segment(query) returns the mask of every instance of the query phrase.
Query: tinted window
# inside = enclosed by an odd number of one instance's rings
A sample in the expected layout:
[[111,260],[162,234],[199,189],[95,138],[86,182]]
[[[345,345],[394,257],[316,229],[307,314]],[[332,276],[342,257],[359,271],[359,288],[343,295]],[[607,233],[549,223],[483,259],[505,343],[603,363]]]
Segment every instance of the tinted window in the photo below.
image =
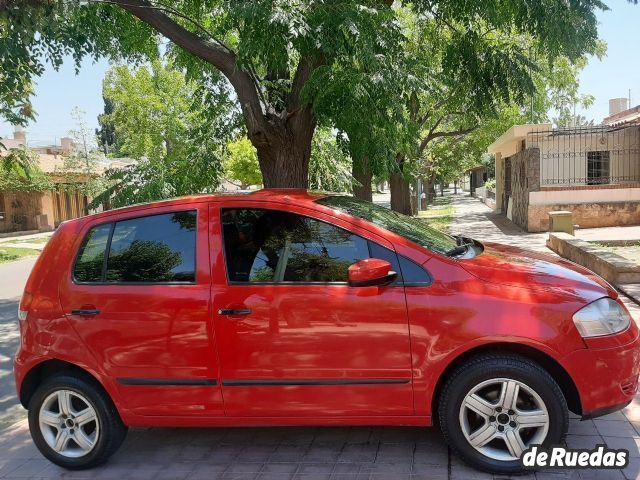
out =
[[104,262],[105,254],[112,223],[94,227],[88,232],[84,240],[76,261],[74,269],[74,279],[79,282],[101,282]]
[[421,266],[404,257],[400,256],[400,265],[404,282],[408,285],[427,285],[431,284],[431,277]]
[[114,228],[107,263],[106,282],[195,282],[196,211],[181,212],[143,217],[117,222]]
[[241,282],[347,282],[347,268],[356,261],[369,257],[367,241],[352,233],[329,224],[302,216],[282,211],[247,209],[224,210],[222,215],[225,250],[229,281]]
[[391,265],[391,270],[396,272],[397,276],[393,284],[402,284],[403,280],[402,272],[398,261],[398,257],[395,252],[380,245],[370,241],[369,246],[370,257],[388,261]]
[[317,203],[321,204],[363,219],[406,238],[411,241],[427,248],[444,254],[457,246],[456,239],[429,226],[425,221],[397,213],[389,209],[356,198],[344,196],[328,196],[318,200]]

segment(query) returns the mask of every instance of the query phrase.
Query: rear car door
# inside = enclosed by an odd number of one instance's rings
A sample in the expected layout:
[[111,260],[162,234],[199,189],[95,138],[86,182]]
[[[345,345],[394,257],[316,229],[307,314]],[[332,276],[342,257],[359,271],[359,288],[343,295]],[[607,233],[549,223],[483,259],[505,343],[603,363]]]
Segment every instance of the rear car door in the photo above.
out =
[[96,224],[87,225],[78,241],[76,259],[60,286],[60,300],[66,316],[106,374],[116,380],[123,406],[140,415],[218,415],[223,413],[221,390],[217,384],[218,366],[210,312],[210,282],[208,236],[208,209],[206,203],[149,209],[107,217]]
[[238,201],[232,205],[213,204],[210,210],[212,238],[221,238],[223,244],[212,242],[214,273],[212,296],[216,334],[219,340],[225,410],[229,416],[262,417],[408,416],[413,414],[412,374],[407,313],[402,282],[386,286],[352,287],[347,284],[347,267],[358,260],[370,257],[373,247],[395,258],[392,247],[388,242],[365,231],[353,232],[347,223],[301,207],[289,206],[280,208],[259,203]]

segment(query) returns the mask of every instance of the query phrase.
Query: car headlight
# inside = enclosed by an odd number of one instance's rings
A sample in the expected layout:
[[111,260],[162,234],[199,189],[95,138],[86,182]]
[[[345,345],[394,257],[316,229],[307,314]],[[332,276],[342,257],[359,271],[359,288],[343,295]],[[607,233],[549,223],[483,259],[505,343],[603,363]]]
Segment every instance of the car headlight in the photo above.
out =
[[631,318],[626,309],[613,299],[609,298],[602,298],[587,305],[574,314],[573,320],[576,327],[583,338],[594,337],[614,334],[627,329],[630,324]]

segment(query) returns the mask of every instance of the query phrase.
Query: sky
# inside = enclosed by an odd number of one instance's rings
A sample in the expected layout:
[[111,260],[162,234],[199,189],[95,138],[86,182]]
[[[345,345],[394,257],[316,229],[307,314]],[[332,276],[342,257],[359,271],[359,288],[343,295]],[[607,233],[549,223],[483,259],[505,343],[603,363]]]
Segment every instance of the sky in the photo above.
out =
[[[594,104],[582,114],[599,124],[608,113],[608,99],[616,97],[628,97],[631,89],[631,106],[640,105],[640,5],[633,5],[624,0],[607,0],[611,10],[598,13],[599,35],[608,45],[607,56],[601,61],[592,58],[580,76],[581,92],[595,96]],[[97,127],[97,116],[103,109],[101,90],[102,80],[109,65],[104,59],[96,63],[89,59],[83,62],[77,76],[73,63],[69,58],[57,72],[50,66],[37,81],[33,103],[37,115],[36,120],[27,126],[27,139],[31,145],[38,145],[58,143],[60,138],[67,135],[75,126],[70,112],[76,107],[85,112],[85,120],[91,128]],[[12,137],[13,127],[0,119],[0,137]]]

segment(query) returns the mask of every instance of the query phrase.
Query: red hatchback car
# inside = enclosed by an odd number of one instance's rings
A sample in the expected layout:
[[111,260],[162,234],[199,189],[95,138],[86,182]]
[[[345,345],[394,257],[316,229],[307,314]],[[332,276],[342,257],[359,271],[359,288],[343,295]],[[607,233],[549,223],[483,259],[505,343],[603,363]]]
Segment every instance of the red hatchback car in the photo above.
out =
[[121,445],[129,426],[386,425],[428,426],[437,420],[448,443],[464,460],[480,469],[504,473],[520,471],[522,451],[535,444],[546,446],[561,443],[568,429],[568,410],[588,419],[627,406],[636,392],[640,361],[638,329],[613,288],[595,274],[568,261],[504,246],[444,234],[417,220],[347,196],[332,196],[295,190],[264,190],[246,195],[194,196],[104,212],[63,223],[46,246],[28,281],[19,309],[21,344],[15,359],[15,375],[20,401],[28,410],[32,438],[45,457],[66,468],[87,468],[105,461]]

